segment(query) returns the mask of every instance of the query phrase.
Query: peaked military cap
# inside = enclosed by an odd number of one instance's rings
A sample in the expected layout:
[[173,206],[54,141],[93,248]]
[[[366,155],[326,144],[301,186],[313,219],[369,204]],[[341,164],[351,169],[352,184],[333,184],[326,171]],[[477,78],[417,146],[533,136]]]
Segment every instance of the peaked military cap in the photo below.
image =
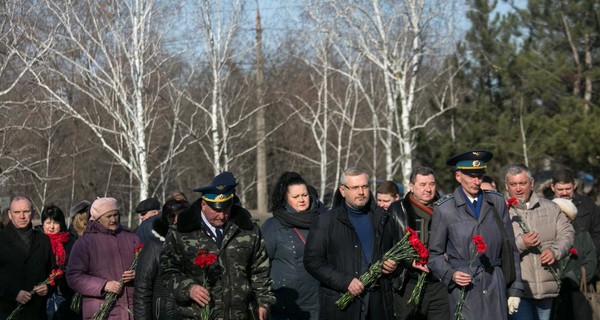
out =
[[202,198],[212,209],[221,210],[227,208],[232,205],[235,197],[235,188],[237,184],[236,180],[232,173],[225,171],[214,177],[211,184],[194,189],[193,191],[202,193]]
[[160,210],[160,203],[158,199],[154,198],[149,198],[144,200],[143,200],[136,206],[135,211],[136,213],[140,214],[144,214],[149,211],[156,210]]
[[456,170],[460,170],[467,174],[486,174],[487,162],[493,158],[492,152],[485,150],[471,150],[453,156],[447,160],[447,165],[454,166]]

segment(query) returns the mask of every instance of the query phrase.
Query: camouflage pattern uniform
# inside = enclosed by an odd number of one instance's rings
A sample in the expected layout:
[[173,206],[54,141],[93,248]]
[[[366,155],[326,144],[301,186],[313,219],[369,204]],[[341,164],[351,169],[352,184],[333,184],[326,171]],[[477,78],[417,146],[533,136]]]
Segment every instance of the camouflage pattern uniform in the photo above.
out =
[[204,285],[204,270],[193,264],[198,252],[203,249],[218,255],[218,263],[222,268],[216,277],[209,277],[208,289],[211,294],[211,319],[258,319],[258,306],[269,309],[275,302],[269,275],[269,262],[264,243],[257,224],[252,221],[250,213],[238,205],[232,205],[229,221],[224,225],[224,239],[220,249],[203,226],[201,214],[201,200],[198,200],[186,211],[180,215],[176,230],[170,230],[166,238],[161,258],[161,278],[166,287],[173,295],[178,305],[178,310],[183,317],[198,319],[202,308],[189,297],[190,287],[195,284]]

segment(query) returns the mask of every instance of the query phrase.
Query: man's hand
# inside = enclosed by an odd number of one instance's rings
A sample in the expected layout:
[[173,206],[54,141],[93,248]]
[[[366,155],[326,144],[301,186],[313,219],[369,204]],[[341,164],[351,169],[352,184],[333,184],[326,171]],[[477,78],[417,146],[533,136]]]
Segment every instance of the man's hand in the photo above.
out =
[[413,260],[412,263],[412,267],[414,268],[422,271],[428,273],[430,272],[429,268],[425,265],[418,264],[416,260]]
[[382,273],[385,274],[390,274],[396,270],[397,265],[396,261],[392,260],[387,260],[383,262],[382,267]]
[[452,279],[458,286],[464,287],[471,283],[472,278],[471,275],[468,274],[460,271],[457,271],[453,274]]
[[510,315],[511,315],[516,312],[518,312],[518,307],[520,302],[520,298],[518,297],[509,297],[507,302],[508,304],[508,310]]
[[540,243],[539,239],[539,235],[537,232],[533,231],[530,232],[522,235],[522,238],[524,242],[525,246],[530,247],[537,247]]
[[134,280],[135,278],[135,270],[127,270],[123,272],[122,277],[122,278],[124,282],[128,282]]
[[117,281],[109,281],[105,284],[104,289],[105,292],[110,292],[114,293],[119,294],[122,288],[121,284]]
[[544,265],[551,265],[556,261],[553,253],[552,250],[548,249],[544,249],[540,256],[540,260],[543,266]]
[[259,320],[267,320],[268,313],[268,309],[267,309],[263,307],[259,307],[258,311],[259,313]]
[[40,296],[46,296],[48,292],[48,286],[44,284],[36,286],[33,289],[34,292]]
[[[202,307],[207,306],[210,301],[210,294],[207,289],[199,285],[193,285],[190,289],[190,298],[200,305]],[[259,309],[259,315],[260,313],[260,307]]]
[[20,290],[15,300],[19,303],[21,304],[25,304],[30,301],[32,296],[29,292],[22,290]]
[[349,291],[351,295],[355,297],[361,294],[364,290],[364,286],[360,280],[356,278],[354,278],[351,282],[348,287],[348,291]]

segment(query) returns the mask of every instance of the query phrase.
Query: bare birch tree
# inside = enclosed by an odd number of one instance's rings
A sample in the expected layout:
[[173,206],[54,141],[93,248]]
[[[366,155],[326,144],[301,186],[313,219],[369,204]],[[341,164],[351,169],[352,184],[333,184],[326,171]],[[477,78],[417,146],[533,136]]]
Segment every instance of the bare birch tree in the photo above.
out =
[[[340,54],[346,55],[357,54],[363,55],[381,73],[385,111],[380,118],[383,122],[381,130],[383,134],[381,141],[385,160],[385,179],[393,179],[397,171],[401,170],[403,182],[407,183],[412,167],[412,153],[415,147],[414,131],[413,126],[427,120],[414,117],[414,112],[427,106],[418,104],[418,96],[427,84],[421,77],[422,64],[427,58],[440,53],[439,49],[446,45],[443,37],[433,33],[440,22],[449,18],[453,11],[448,1],[430,1],[418,0],[396,1],[379,0],[361,1],[349,0],[345,1],[310,1],[308,14],[315,22],[320,31],[331,34],[336,40]],[[370,81],[361,77],[358,81]],[[438,112],[431,116],[439,116]]]
[[[165,89],[171,84],[164,79],[164,72],[173,56],[165,53],[161,45],[170,25],[170,18],[177,13],[178,8],[169,3],[164,7],[159,7],[153,0],[101,1],[62,1],[47,0],[32,2],[27,19],[33,21],[43,15],[45,24],[30,28],[27,39],[31,45],[28,51],[36,54],[27,56],[27,62],[35,66],[30,73],[45,94],[38,102],[59,110],[87,126],[93,133],[97,141],[119,166],[130,173],[138,188],[137,196],[140,200],[149,197],[151,176],[158,171],[165,172],[165,164],[185,149],[186,134],[177,125],[163,126],[162,121],[178,122],[179,105],[161,106]],[[163,140],[169,141],[169,150],[161,154],[153,153]],[[152,134],[156,131],[164,132],[161,140]],[[38,52],[46,52],[41,58]]]

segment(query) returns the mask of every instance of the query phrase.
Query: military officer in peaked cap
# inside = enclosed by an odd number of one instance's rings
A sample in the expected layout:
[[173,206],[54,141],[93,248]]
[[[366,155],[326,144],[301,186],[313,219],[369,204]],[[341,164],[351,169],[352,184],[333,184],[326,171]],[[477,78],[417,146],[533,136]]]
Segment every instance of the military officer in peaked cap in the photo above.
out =
[[[507,319],[508,296],[515,297],[521,296],[523,288],[520,277],[519,255],[514,243],[514,236],[505,200],[501,194],[493,191],[482,191],[480,187],[482,177],[493,154],[486,150],[471,150],[454,156],[448,159],[447,164],[454,167],[456,180],[460,185],[450,194],[436,202],[433,212],[430,241],[430,259],[428,265],[434,275],[447,286],[449,294],[450,310],[455,315],[456,306],[463,287],[465,288],[465,300],[460,317],[468,319],[486,318]],[[503,266],[501,257],[503,237],[512,242],[514,266]],[[502,269],[513,267],[517,275],[516,279],[507,288]],[[487,247],[483,253],[477,252],[473,238],[476,234],[481,236]]]
[[[202,308],[208,305],[212,313],[211,319],[266,319],[270,308],[275,302],[268,273],[269,263],[264,244],[257,224],[253,222],[250,214],[247,210],[236,204],[235,188],[237,184],[232,173],[224,172],[213,178],[211,184],[193,190],[201,193],[201,197],[180,215],[175,232],[168,233],[161,258],[162,278],[167,288],[173,295],[178,304],[178,311],[182,314],[184,319],[199,319]],[[202,250],[218,256],[217,261],[209,267],[207,272],[194,263]]]

